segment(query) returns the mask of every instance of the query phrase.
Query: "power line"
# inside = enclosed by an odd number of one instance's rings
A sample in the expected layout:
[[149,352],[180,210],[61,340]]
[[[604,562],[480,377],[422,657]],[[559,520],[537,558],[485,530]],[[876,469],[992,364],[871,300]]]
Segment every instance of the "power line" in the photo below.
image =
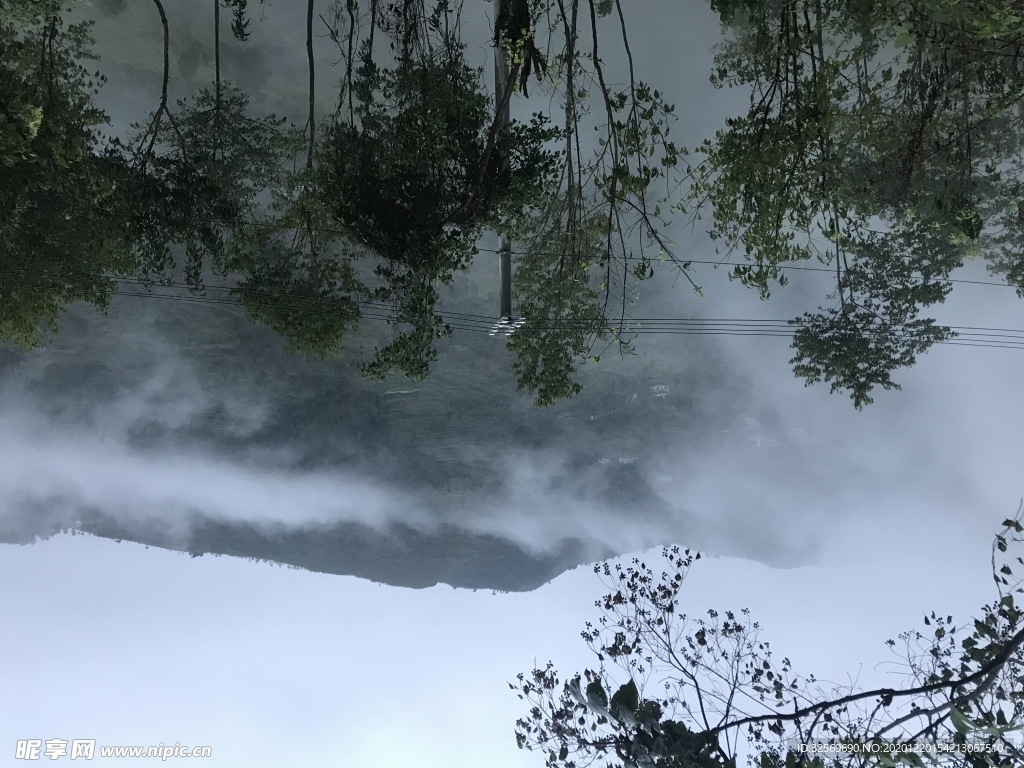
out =
[[[603,323],[548,318],[525,322],[532,330],[582,330],[591,334],[602,330],[629,336],[656,334],[670,335],[792,338],[797,328],[787,320],[736,318],[671,318],[629,318],[620,323],[618,329]],[[202,290],[217,292],[236,292],[265,304],[290,304],[338,302],[359,310],[359,317],[371,320],[395,321],[394,315],[387,313],[395,307],[385,302],[366,300],[337,299],[325,296],[303,296],[280,291],[254,290],[229,286],[204,286]],[[1013,329],[970,326],[946,326],[956,333],[956,337],[938,342],[952,345],[997,348],[1024,349],[1024,329]],[[438,314],[444,324],[454,330],[490,333],[499,317],[468,313],[447,312]],[[194,294],[186,296],[161,293],[116,291],[117,295],[205,304],[239,306],[239,298],[219,298]],[[187,283],[146,281],[140,278],[115,278],[95,273],[77,273],[71,276],[88,277],[150,287],[195,289]],[[22,270],[4,269],[0,272],[50,277],[47,273]],[[896,332],[898,338],[906,335]]]
[[[731,318],[636,317],[629,320],[640,330],[656,329],[667,324],[704,324],[790,328],[793,324],[787,319]],[[343,299],[324,296],[306,296],[285,291],[260,289],[250,290],[240,286],[216,285],[204,285],[198,290],[228,292],[237,291],[243,296],[269,296],[288,301],[335,301],[351,304],[355,306],[388,309],[394,308],[390,303],[363,299]],[[88,277],[148,287],[162,287],[195,290],[195,285],[184,282],[146,280],[141,278],[129,278],[113,277],[98,273],[78,272],[66,274],[61,277]],[[1024,334],[1024,329],[1016,329],[970,326],[947,326],[956,331],[972,331],[1015,334]],[[446,312],[449,316],[462,319],[472,319],[492,323],[500,319],[494,316],[455,312]],[[19,274],[43,277],[52,277],[51,273],[22,269],[8,269],[0,269],[0,273]],[[590,326],[588,322],[578,321],[549,320],[564,326]],[[144,295],[123,292],[118,295]],[[191,296],[180,299],[202,298]],[[160,298],[172,298],[161,294]],[[237,300],[225,303],[237,304]]]
[[[632,318],[629,322],[630,331],[640,333],[661,333],[679,330],[696,333],[725,332],[740,334],[744,333],[782,331],[794,327],[789,320],[722,318]],[[968,326],[945,326],[955,331],[981,337],[1024,338],[1024,329],[1014,329]],[[255,297],[271,296],[294,302],[329,301],[329,297],[301,296],[279,292],[254,291],[248,295]],[[554,318],[530,323],[536,327],[579,328],[593,327],[593,323],[582,321],[559,320]],[[481,325],[490,325],[497,321],[498,317],[468,313],[446,312],[447,316],[458,322],[476,322]],[[210,299],[206,297],[162,295],[158,294],[120,293],[127,296],[151,296],[160,298],[203,301],[214,303],[238,304],[236,300],[220,299]],[[357,306],[377,309],[392,308],[387,303],[366,301],[352,303]],[[212,290],[233,290],[226,287],[213,287]]]
[[[325,227],[298,227],[293,225],[270,222],[247,221],[242,226],[288,230],[300,229],[309,232],[343,235],[351,234],[344,229]],[[750,262],[741,262],[677,258],[672,261],[677,264],[698,264],[718,266],[755,266]],[[1018,287],[1005,282],[946,278],[943,282],[1015,288]],[[784,264],[776,266],[780,270],[787,270],[834,273],[834,269],[827,267],[815,267]],[[557,257],[565,254],[547,251],[511,251],[512,255],[520,256],[531,255],[551,256]],[[624,256],[620,258],[625,261],[641,261],[647,257]],[[501,253],[498,249],[477,247],[477,252]],[[233,224],[224,220],[210,219],[211,223],[233,226]],[[56,213],[62,212],[52,209],[35,208],[30,210],[43,212]],[[12,206],[5,210],[15,210]]]
[[[692,327],[683,326],[672,328],[648,329],[631,327],[624,329],[625,335],[657,334],[662,335],[793,338],[795,331],[787,331],[785,326],[778,325],[779,321],[765,321],[764,325],[753,324],[748,327],[732,325],[724,327],[711,325]],[[957,331],[957,337],[936,342],[949,345],[985,348],[1024,349],[1024,329],[1008,333],[974,333]],[[448,317],[439,315],[444,323],[453,330],[483,333],[489,333],[499,318],[473,315],[461,319],[449,313]],[[236,300],[196,296],[180,296],[151,293],[120,293],[124,296],[209,304],[238,305]],[[527,322],[526,326],[538,330],[571,330],[578,328],[595,330],[593,325],[553,321]],[[393,316],[370,311],[360,313],[360,319],[392,321]],[[905,337],[903,333],[894,333],[898,338]],[[310,300],[316,297],[295,297]]]
[[[719,266],[756,266],[754,262],[741,262],[679,258],[674,260],[686,264],[699,264]],[[946,278],[943,282],[1016,288],[1018,287],[1004,282]],[[798,266],[786,264],[781,264],[776,267],[781,270],[790,270],[820,272],[835,274],[835,269],[828,267],[820,267]],[[532,255],[559,256],[563,254],[552,252],[534,252],[512,251],[513,255]],[[477,248],[478,251],[497,253],[497,249],[483,248]],[[644,257],[623,257],[627,261],[639,261]]]
[[[763,332],[777,329],[781,331],[794,327],[790,320],[734,318],[645,318],[639,317],[629,319],[629,331],[641,333],[660,333],[680,329],[698,333],[727,331],[736,333]],[[972,326],[945,326],[956,332],[981,337],[1024,338],[1024,329],[1014,329]],[[586,328],[594,325],[590,322],[552,319],[531,322],[536,327]],[[445,315],[458,321],[476,321],[489,326],[499,319],[493,316],[454,312],[446,312]],[[308,296],[298,296],[281,292],[253,291],[250,296],[276,296],[287,300],[308,301],[329,301],[328,297]],[[383,309],[392,307],[384,302],[365,301],[352,303],[362,306]],[[210,289],[225,291],[234,289],[217,286]],[[174,287],[189,287],[178,282]]]

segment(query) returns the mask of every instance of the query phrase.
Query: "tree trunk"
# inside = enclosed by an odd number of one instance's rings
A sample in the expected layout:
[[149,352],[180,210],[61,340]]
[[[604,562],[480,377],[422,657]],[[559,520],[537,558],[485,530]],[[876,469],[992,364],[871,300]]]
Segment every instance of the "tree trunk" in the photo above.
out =
[[315,112],[314,108],[315,96],[315,68],[313,54],[313,44],[312,33],[314,6],[314,0],[308,0],[307,10],[306,41],[309,75],[309,112],[308,116],[309,132],[309,139],[306,164],[307,168],[312,167],[315,138]]

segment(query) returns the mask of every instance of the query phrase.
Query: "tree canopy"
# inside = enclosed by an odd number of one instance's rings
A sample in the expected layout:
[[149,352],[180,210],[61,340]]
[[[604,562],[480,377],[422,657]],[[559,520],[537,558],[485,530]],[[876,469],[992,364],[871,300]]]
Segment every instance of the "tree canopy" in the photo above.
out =
[[104,78],[84,66],[90,59],[89,23],[65,24],[59,5],[47,2],[0,3],[0,273],[0,341],[11,340],[26,348],[41,344],[47,331],[56,331],[63,308],[76,301],[86,301],[103,310],[114,285],[111,276],[131,269],[130,246],[115,216],[120,207],[116,162],[99,148],[98,129],[107,119],[91,100]]
[[969,258],[983,256],[1013,284],[1018,266],[1020,132],[1019,113],[1024,92],[1021,46],[1024,41],[1024,15],[1014,3],[956,3],[937,0],[918,3],[869,3],[821,0],[714,2],[726,28],[727,40],[718,47],[714,84],[751,90],[750,109],[697,149],[704,158],[691,169],[694,183],[680,210],[712,209],[711,236],[750,262],[736,267],[732,276],[769,297],[772,282],[785,285],[784,264],[813,259],[835,267],[836,281],[832,304],[794,320],[795,373],[809,383],[824,380],[849,393],[858,408],[870,401],[873,387],[899,388],[890,375],[936,343],[952,337],[951,330],[919,316],[922,309],[943,301],[951,289],[949,275]]
[[[385,318],[391,327],[361,369],[368,376],[428,377],[440,339],[452,331],[439,306],[439,290],[475,261],[482,234],[497,231],[515,243],[513,294],[520,321],[507,340],[517,381],[542,406],[579,393],[578,367],[611,351],[632,352],[638,327],[631,313],[640,283],[668,273],[692,281],[690,264],[664,235],[673,222],[700,217],[725,254],[741,256],[731,275],[768,300],[793,264],[815,259],[835,271],[835,286],[816,311],[792,319],[794,373],[808,383],[825,382],[863,408],[876,388],[899,389],[894,373],[955,333],[925,314],[951,293],[951,274],[969,259],[981,258],[1024,297],[1021,133],[1023,13],[1014,2],[861,3],[848,0],[713,0],[724,30],[711,77],[716,87],[749,90],[750,107],[697,147],[681,148],[671,137],[674,106],[637,71],[628,31],[628,8],[618,0],[501,0],[489,41],[506,68],[490,89],[484,71],[468,66],[461,5],[450,0],[307,3],[308,115],[302,128],[258,109],[247,94],[221,77],[221,5],[238,42],[251,37],[247,2],[213,2],[214,82],[174,104],[169,99],[171,25],[161,0],[151,0],[163,30],[163,73],[155,109],[122,140],[100,138],[106,117],[92,99],[104,77],[90,68],[89,24],[67,24],[63,7],[48,0],[4,0],[0,37],[0,118],[4,243],[33,243],[29,258],[4,250],[2,338],[36,345],[70,302],[86,299],[102,309],[118,278],[184,284],[200,294],[210,274],[226,280],[250,316],[281,334],[292,351],[325,359],[338,356],[363,319]],[[315,113],[314,25],[322,24],[336,47],[342,72],[333,114]],[[551,104],[523,121],[505,119],[511,102],[529,97]],[[612,49],[623,65],[612,72]]]
[[757,768],[820,768],[844,766],[1019,766],[1024,755],[1014,736],[1024,725],[1024,617],[1016,602],[1023,590],[1019,572],[1024,534],[1020,509],[994,538],[992,564],[997,594],[974,619],[961,624],[942,612],[925,614],[923,629],[908,631],[887,642],[903,677],[902,684],[870,690],[828,686],[811,675],[799,676],[788,658],[779,659],[748,611],[709,611],[696,617],[686,614],[683,589],[688,571],[701,555],[677,548],[665,549],[660,566],[635,559],[630,564],[600,564],[594,569],[609,590],[597,603],[598,618],[581,633],[594,658],[594,666],[566,678],[551,663],[518,676],[510,686],[528,708],[514,729],[519,747],[543,754],[546,766],[572,768],[593,765],[656,768],[706,768],[735,766],[745,757]]

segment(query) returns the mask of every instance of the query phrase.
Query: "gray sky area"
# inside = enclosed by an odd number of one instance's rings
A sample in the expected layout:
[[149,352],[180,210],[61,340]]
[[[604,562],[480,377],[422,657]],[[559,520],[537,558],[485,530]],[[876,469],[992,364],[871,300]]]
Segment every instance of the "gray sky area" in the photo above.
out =
[[[568,672],[590,663],[578,635],[602,589],[586,563],[676,543],[707,551],[684,592],[693,609],[750,607],[779,654],[829,680],[886,678],[884,639],[916,625],[926,609],[967,617],[991,597],[987,549],[998,524],[1018,507],[1024,438],[1024,351],[938,345],[859,413],[847,397],[793,378],[787,339],[641,335],[636,355],[582,368],[583,395],[539,412],[515,387],[510,352],[487,334],[459,333],[443,342],[433,378],[421,384],[361,380],[353,362],[373,343],[373,328],[357,338],[345,359],[321,364],[284,353],[282,340],[229,307],[118,296],[106,316],[74,306],[49,345],[32,353],[0,348],[0,541],[0,656],[0,755],[26,738],[96,738],[99,744],[210,744],[209,766],[540,766],[544,758],[516,750],[512,726],[523,711],[505,681],[550,657]],[[716,92],[707,82],[717,21],[704,4],[656,1],[636,6],[631,24],[638,71],[678,105],[677,141],[693,145],[746,102],[742,94]],[[301,124],[304,105],[304,3],[254,5],[253,40],[226,43],[225,72],[259,102]],[[107,82],[101,97],[117,131],[157,103],[160,26],[150,4],[103,0],[90,7]],[[828,279],[803,271],[767,303],[707,264],[693,267],[706,299],[667,277],[644,284],[636,316],[788,319],[822,302]],[[205,82],[213,73],[205,4],[170,1],[174,95]],[[960,284],[934,316],[953,325],[1022,329],[1022,301],[1005,286]],[[486,254],[444,294],[445,306],[496,314],[496,268]],[[467,35],[482,67],[488,60],[487,3],[467,7]],[[697,260],[715,258],[712,242],[681,225],[671,232],[677,251]],[[320,40],[321,112],[332,109],[329,41]],[[974,261],[954,277],[998,282]]]

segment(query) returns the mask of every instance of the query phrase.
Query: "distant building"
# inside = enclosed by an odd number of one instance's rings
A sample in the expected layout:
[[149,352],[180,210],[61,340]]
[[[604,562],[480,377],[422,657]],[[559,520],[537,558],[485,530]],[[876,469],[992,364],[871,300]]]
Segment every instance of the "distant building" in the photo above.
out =
[[654,385],[650,388],[655,397],[661,398],[665,398],[669,394],[670,390],[668,385],[658,384],[659,385]]

